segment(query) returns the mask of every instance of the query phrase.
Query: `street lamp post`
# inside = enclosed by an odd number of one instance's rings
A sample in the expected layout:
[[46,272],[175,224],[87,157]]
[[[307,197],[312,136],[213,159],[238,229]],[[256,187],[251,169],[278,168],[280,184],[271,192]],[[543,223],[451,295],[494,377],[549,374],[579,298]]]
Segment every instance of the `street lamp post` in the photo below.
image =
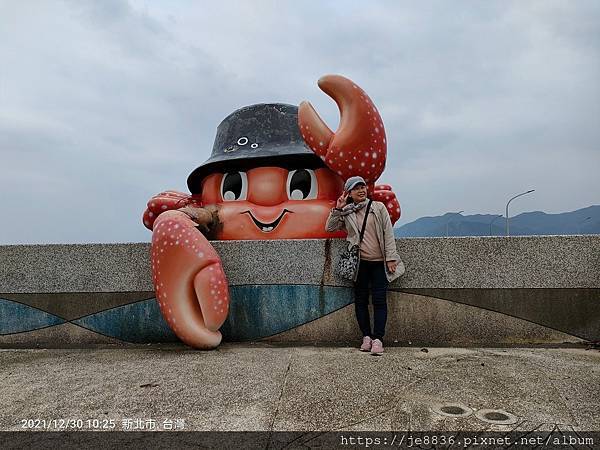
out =
[[509,236],[509,205],[511,201],[521,196],[535,191],[535,189],[532,189],[517,195],[513,197],[507,202],[506,209],[506,236]]
[[446,237],[448,237],[448,226],[450,221],[452,217],[452,215],[456,214],[460,215],[460,214],[465,211],[463,210],[460,211],[455,213],[450,213],[452,214],[446,222]]
[[497,214],[492,221],[491,220],[489,227],[490,225],[490,230],[489,235],[492,236],[492,225],[498,218],[502,217],[502,214]]
[[578,230],[578,234],[581,234],[581,225],[586,221],[592,218],[591,217],[591,216],[587,217],[585,219],[578,223],[578,227],[577,225]]

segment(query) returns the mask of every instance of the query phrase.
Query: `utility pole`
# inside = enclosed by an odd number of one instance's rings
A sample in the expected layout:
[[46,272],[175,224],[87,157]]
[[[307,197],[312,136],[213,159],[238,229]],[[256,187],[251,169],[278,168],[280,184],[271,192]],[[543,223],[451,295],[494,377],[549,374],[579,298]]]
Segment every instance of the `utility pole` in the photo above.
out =
[[535,191],[535,189],[532,189],[517,195],[511,198],[508,202],[506,206],[506,236],[509,236],[509,205],[511,201],[523,195],[528,194]]

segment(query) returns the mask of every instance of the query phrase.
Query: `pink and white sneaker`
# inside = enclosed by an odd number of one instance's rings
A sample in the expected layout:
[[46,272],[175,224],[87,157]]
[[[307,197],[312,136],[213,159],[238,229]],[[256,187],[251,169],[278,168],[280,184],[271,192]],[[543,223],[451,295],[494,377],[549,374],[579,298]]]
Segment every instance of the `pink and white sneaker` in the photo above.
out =
[[362,344],[360,347],[360,351],[367,352],[371,350],[372,344],[372,339],[368,336],[364,336],[363,339]]
[[372,342],[371,349],[371,354],[379,356],[383,355],[384,350],[383,346],[382,341],[378,339],[374,339]]

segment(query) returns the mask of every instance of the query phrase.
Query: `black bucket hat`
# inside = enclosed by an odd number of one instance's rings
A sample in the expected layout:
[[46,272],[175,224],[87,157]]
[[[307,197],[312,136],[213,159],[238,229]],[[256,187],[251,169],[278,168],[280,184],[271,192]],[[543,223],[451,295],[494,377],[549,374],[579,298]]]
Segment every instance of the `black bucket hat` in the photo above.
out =
[[224,119],[218,127],[211,156],[207,161],[193,171],[187,179],[188,188],[192,194],[200,193],[202,180],[211,173],[243,170],[267,164],[287,168],[311,168],[326,167],[322,161],[304,142],[298,126],[298,106],[278,103],[252,105],[237,110]]

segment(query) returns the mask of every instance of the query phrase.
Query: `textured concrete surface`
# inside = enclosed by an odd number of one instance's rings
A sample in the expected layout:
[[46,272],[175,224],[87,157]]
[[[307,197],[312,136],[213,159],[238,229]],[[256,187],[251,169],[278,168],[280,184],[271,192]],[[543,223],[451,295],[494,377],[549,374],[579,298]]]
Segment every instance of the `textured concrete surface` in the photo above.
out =
[[[399,252],[407,267],[407,273],[391,286],[410,288],[600,288],[600,235],[584,236],[548,236],[429,238],[404,238],[396,241]],[[81,292],[121,292],[152,291],[149,261],[149,243],[131,244],[29,245],[0,246],[0,293]],[[227,241],[213,242],[221,257],[230,285],[259,284],[306,284],[349,285],[333,275],[333,268],[344,243],[341,239],[331,240]]]
[[[263,344],[229,345],[210,352],[191,351],[177,346],[130,349],[40,350],[0,350],[0,377],[3,381],[0,397],[0,430],[20,430],[23,419],[114,419],[119,430],[123,419],[185,420],[185,430],[495,430],[499,431],[549,429],[555,424],[580,430],[600,430],[600,353],[597,349],[503,348],[469,349],[387,347],[384,357],[375,357],[347,347],[282,347]],[[495,425],[476,417],[485,409],[502,410],[517,418],[512,425]],[[463,404],[471,413],[465,417],[455,418],[435,412],[442,405]]]
[[[522,307],[513,309],[513,314],[526,310],[533,319],[528,320],[506,313],[449,300],[391,291],[388,294],[388,318],[386,326],[386,343],[398,343],[402,345],[460,346],[563,344],[582,343],[600,335],[600,322],[598,314],[570,307],[578,303],[568,301],[546,302],[547,312],[530,298],[524,300]],[[65,348],[126,341],[144,343],[177,342],[154,305],[154,299],[106,311],[100,314],[103,319],[93,316],[62,325],[46,326],[30,331],[16,331],[0,335],[0,347]],[[266,341],[310,344],[328,344],[334,342],[345,346],[361,337],[356,321],[353,304],[342,307],[328,314],[282,332],[261,334],[251,325],[258,323],[271,327],[279,323],[283,316],[289,316],[307,307],[304,298],[294,299],[288,305],[282,297],[286,293],[275,293],[274,300],[284,305],[279,309],[264,309],[264,304],[271,303],[249,298],[239,306],[256,305],[256,310],[248,312],[244,307],[238,312],[236,322],[227,321],[221,329],[227,342],[257,340],[241,337],[245,329],[252,336],[266,336]],[[11,316],[0,304],[0,324],[10,322]],[[24,313],[12,312],[16,323],[27,323]],[[147,308],[156,309],[151,315]]]
[[139,243],[135,244],[86,244],[16,245],[0,246],[0,293],[81,292],[108,292],[153,291],[150,269],[149,244]]
[[[424,345],[457,346],[554,343],[574,343],[600,340],[600,235],[592,236],[479,237],[457,238],[410,238],[396,240],[399,251],[407,265],[407,274],[390,285],[387,341],[407,344],[410,340]],[[101,344],[113,338],[131,342],[171,342],[173,338],[152,302],[154,296],[149,267],[149,243],[132,244],[38,245],[0,246],[0,346],[63,346]],[[273,341],[313,343],[350,342],[357,337],[357,327],[351,311],[352,293],[349,284],[334,277],[334,267],[345,240],[229,241],[213,242],[221,256],[232,292],[229,317],[223,329],[226,341],[243,341],[267,338]],[[84,331],[75,325],[48,328],[69,319],[95,332]],[[339,295],[332,295],[332,290],[345,291]]]
[[10,334],[0,335],[0,348],[71,348],[92,347],[105,344],[124,345],[122,341],[86,329],[72,323],[64,323],[58,325],[35,330]]
[[[584,339],[516,317],[480,308],[430,297],[394,292],[388,292],[388,320],[386,324],[385,342],[402,345],[463,346],[514,345],[585,343]],[[355,312],[353,303],[319,319],[265,339],[271,342],[305,343],[352,342],[362,338],[356,322]],[[371,304],[369,317],[373,317]]]
[[97,312],[136,302],[155,298],[155,294],[152,290],[147,292],[122,292],[118,293],[110,292],[77,292],[53,293],[1,294],[1,298],[10,300],[42,310],[67,320],[73,320]]

